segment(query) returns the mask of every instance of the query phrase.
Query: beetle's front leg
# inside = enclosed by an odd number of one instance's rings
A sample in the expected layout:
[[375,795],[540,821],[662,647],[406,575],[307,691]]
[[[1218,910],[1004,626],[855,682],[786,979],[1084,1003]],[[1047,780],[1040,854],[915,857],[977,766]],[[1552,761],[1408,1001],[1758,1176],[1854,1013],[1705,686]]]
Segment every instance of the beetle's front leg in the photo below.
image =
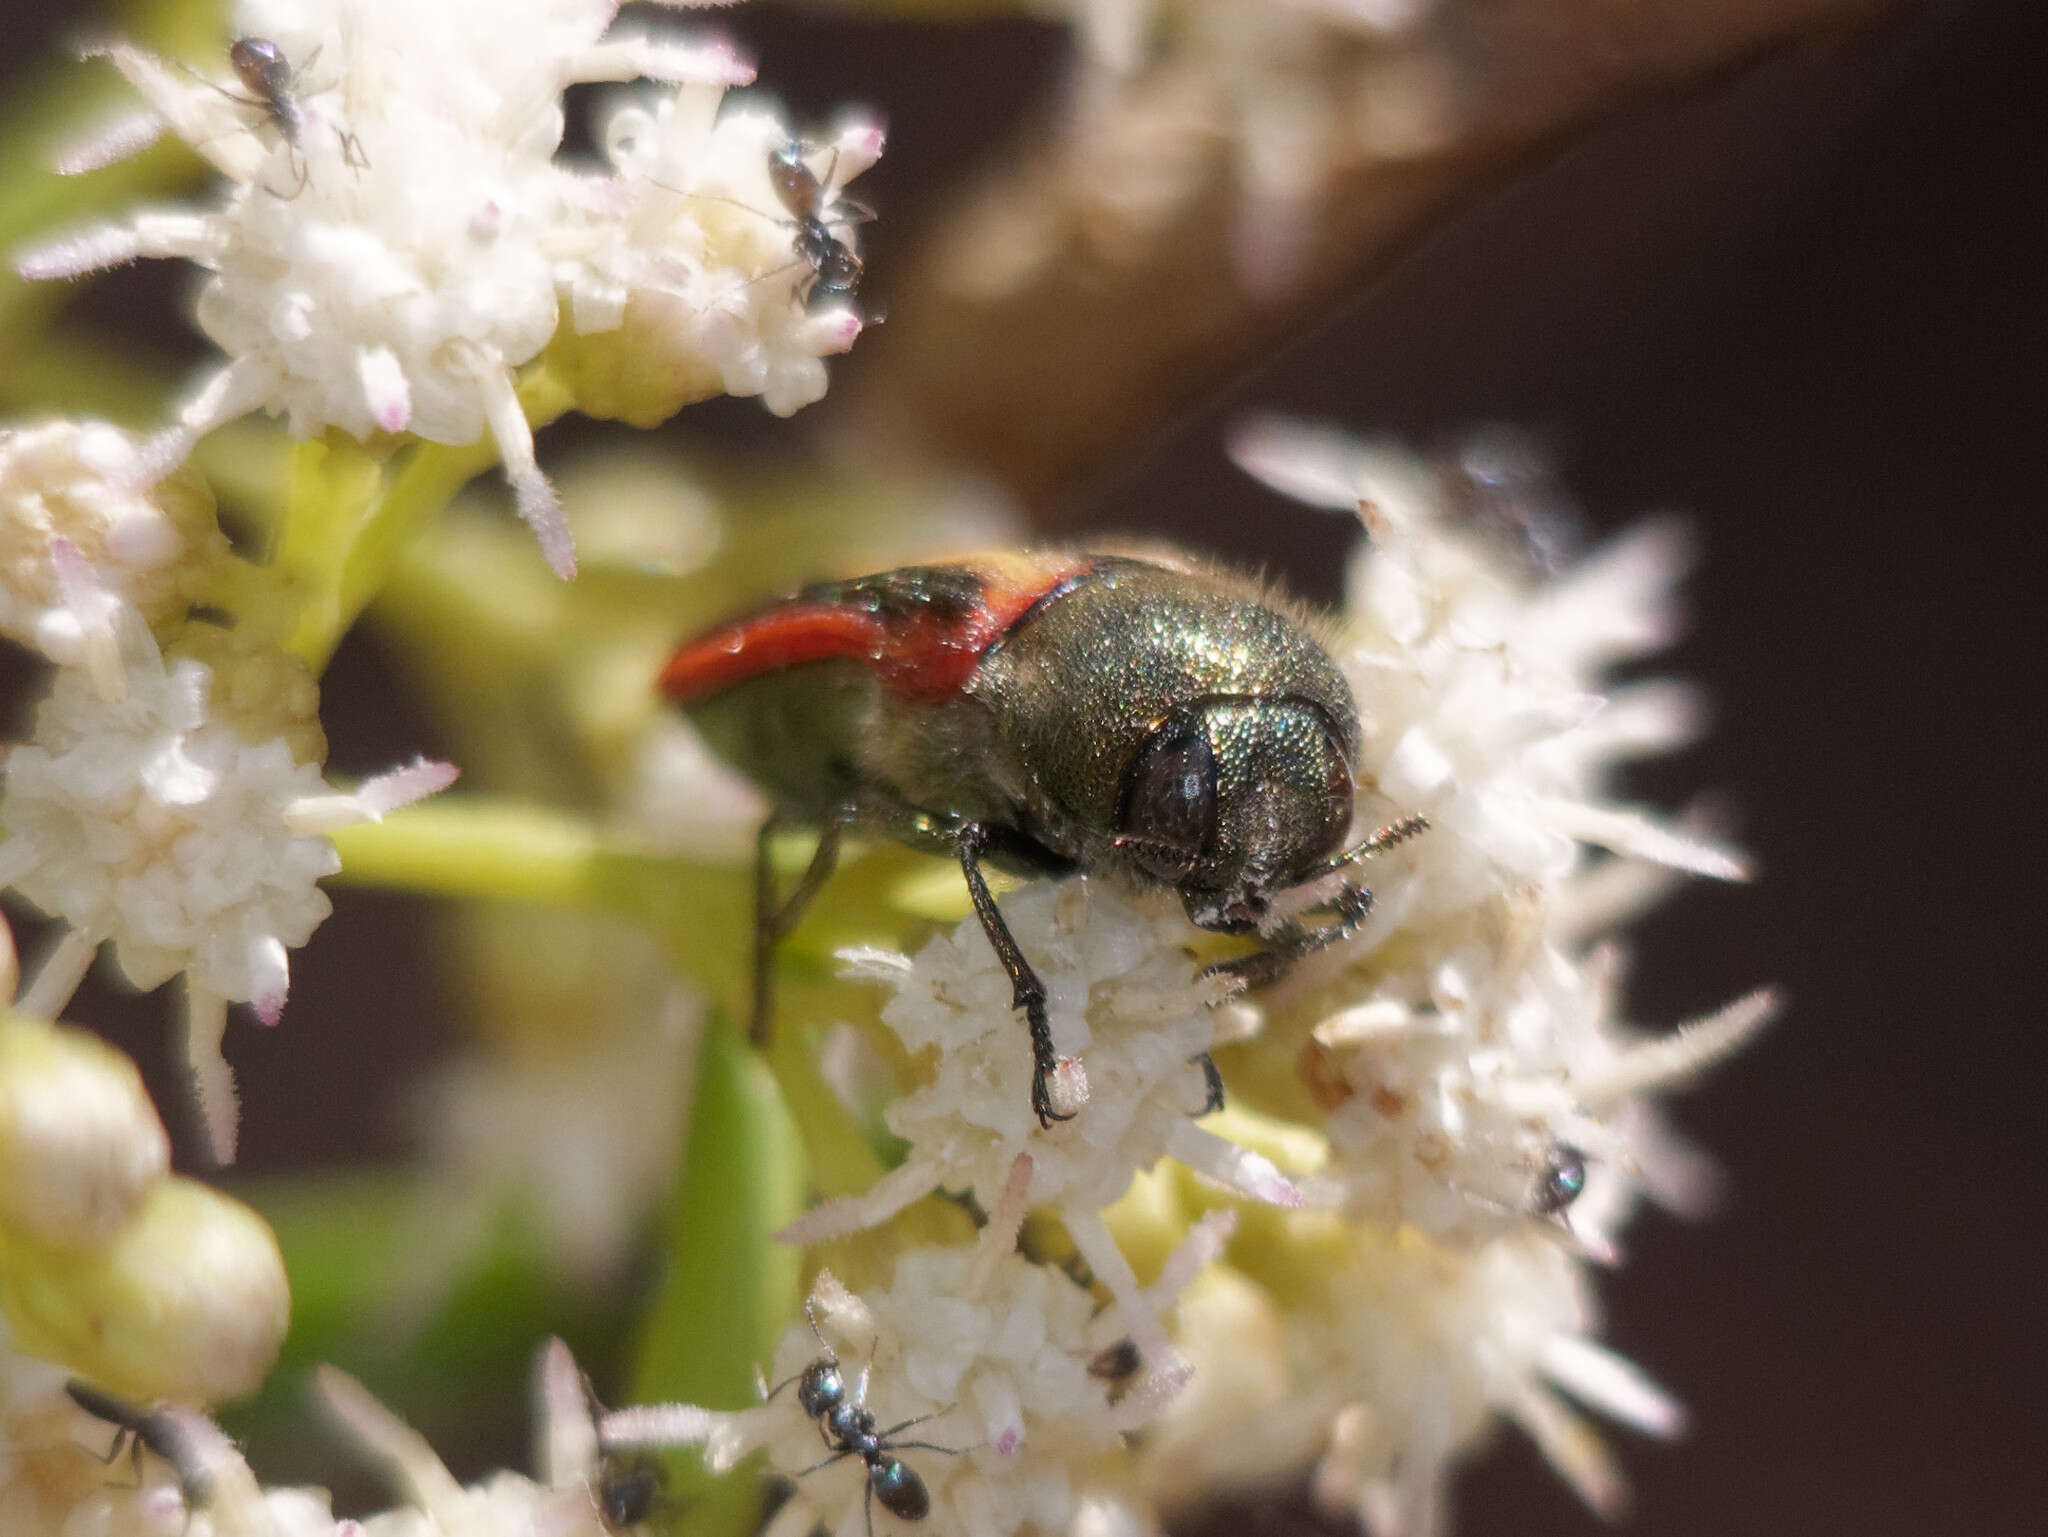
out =
[[824,825],[811,860],[793,892],[779,903],[774,895],[771,844],[775,833],[793,824],[782,812],[772,812],[761,828],[757,837],[754,969],[754,998],[748,1038],[757,1047],[764,1048],[768,1045],[773,988],[773,968],[776,945],[791,931],[836,867],[845,828],[854,819],[855,808],[850,805],[841,808]]
[[1030,1035],[1034,1066],[1030,1103],[1043,1128],[1073,1116],[1052,1108],[1049,1083],[1058,1063],[1047,1015],[1045,990],[1000,913],[980,869],[980,859],[988,844],[988,831],[979,823],[967,823],[959,829],[955,845],[974,908],[987,938],[1013,984],[1013,1008],[1025,1011]]
[[1321,950],[1354,932],[1373,909],[1372,891],[1346,881],[1328,901],[1311,910],[1335,914],[1332,923],[1312,928],[1290,919],[1270,938],[1266,948],[1210,965],[1202,972],[1204,977],[1224,976],[1238,982],[1238,991],[1256,990],[1279,980],[1298,959]]

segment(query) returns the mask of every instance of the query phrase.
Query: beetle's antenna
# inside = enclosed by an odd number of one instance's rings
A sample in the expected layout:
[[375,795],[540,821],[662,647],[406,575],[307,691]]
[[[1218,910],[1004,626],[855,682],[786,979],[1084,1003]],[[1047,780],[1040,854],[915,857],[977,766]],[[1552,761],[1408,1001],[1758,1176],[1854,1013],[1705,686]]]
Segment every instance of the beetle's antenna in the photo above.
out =
[[1324,866],[1324,870],[1336,870],[1381,853],[1428,830],[1431,825],[1427,817],[1418,814],[1404,817],[1382,827],[1355,846],[1331,858]]

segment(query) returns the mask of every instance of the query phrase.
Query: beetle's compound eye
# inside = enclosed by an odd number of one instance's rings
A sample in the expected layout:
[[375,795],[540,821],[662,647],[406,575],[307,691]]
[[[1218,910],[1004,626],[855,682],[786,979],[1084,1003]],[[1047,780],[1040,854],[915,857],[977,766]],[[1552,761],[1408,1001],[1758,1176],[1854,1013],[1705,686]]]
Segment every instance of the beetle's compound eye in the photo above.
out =
[[1217,763],[1205,732],[1182,725],[1170,725],[1154,732],[1125,773],[1120,821],[1123,848],[1140,868],[1165,883],[1180,884],[1197,865],[1214,837],[1217,812]]

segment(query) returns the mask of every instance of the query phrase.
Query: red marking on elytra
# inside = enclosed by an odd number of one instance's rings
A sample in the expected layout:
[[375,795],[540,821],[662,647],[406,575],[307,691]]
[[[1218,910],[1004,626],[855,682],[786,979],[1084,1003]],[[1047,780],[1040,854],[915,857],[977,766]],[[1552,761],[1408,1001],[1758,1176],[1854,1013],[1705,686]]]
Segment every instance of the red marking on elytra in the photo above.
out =
[[869,668],[895,693],[936,699],[962,690],[985,654],[1046,591],[1087,564],[1085,558],[1068,555],[1020,555],[1009,552],[961,561],[982,582],[982,602],[962,612],[927,609],[894,618],[850,605],[796,598],[775,603],[680,646],[659,677],[663,693],[678,704],[690,705],[746,680],[790,666],[826,660],[851,660]]

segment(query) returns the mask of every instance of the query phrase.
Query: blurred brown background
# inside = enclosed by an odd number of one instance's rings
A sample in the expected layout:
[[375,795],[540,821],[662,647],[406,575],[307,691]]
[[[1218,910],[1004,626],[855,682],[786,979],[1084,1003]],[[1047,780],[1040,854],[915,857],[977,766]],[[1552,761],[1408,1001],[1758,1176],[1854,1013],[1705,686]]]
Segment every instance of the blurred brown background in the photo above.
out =
[[[1792,1014],[1677,1111],[1732,1175],[1727,1213],[1700,1230],[1650,1216],[1633,1233],[1629,1266],[1607,1283],[1612,1338],[1694,1409],[1688,1442],[1624,1449],[1640,1497],[1631,1530],[1671,1537],[2048,1531],[2048,1327],[2042,1322],[2048,1075],[2040,1022],[2047,974],[2033,896],[2040,810],[2021,794],[2026,722],[2040,715],[2043,462],[2040,212],[2048,175],[2044,29],[2035,4],[1936,0],[1854,37],[1807,45],[1606,128],[1457,221],[1342,313],[1094,481],[1070,510],[1077,527],[1152,530],[1284,571],[1303,591],[1329,597],[1348,529],[1258,490],[1224,462],[1219,429],[1246,408],[1275,408],[1435,443],[1476,422],[1513,421],[1540,433],[1597,532],[1654,507],[1689,510],[1707,535],[1693,632],[1668,669],[1706,681],[1722,710],[1711,739],[1631,787],[1671,805],[1711,786],[1727,793],[1765,873],[1754,889],[1688,891],[1641,930],[1631,1012],[1643,1022],[1671,1022],[1767,980],[1790,993]],[[1057,81],[1063,38],[1033,24],[871,27],[835,14],[766,10],[721,14],[801,118],[863,99],[888,114],[892,150],[860,190],[884,212],[868,246],[871,294],[895,310],[918,302],[891,284],[891,255],[922,213]],[[295,999],[280,1030],[230,1032],[247,1102],[245,1157],[274,1168],[392,1151],[392,1086],[443,1049],[435,990],[403,903],[341,893],[338,915],[294,961]],[[325,708],[340,773],[367,771],[432,741],[370,644],[353,642],[330,673]],[[1508,1435],[1462,1482],[1458,1529],[1469,1537],[1598,1531],[1520,1440]],[[730,399],[688,411],[671,431],[733,451],[773,449],[806,429]],[[173,1105],[159,1001],[94,994],[75,1012],[108,1021]],[[183,280],[160,264],[109,286],[154,349],[180,345],[161,322]],[[8,1],[0,85],[83,14]],[[1304,1530],[1299,1511],[1233,1512],[1216,1530]]]

